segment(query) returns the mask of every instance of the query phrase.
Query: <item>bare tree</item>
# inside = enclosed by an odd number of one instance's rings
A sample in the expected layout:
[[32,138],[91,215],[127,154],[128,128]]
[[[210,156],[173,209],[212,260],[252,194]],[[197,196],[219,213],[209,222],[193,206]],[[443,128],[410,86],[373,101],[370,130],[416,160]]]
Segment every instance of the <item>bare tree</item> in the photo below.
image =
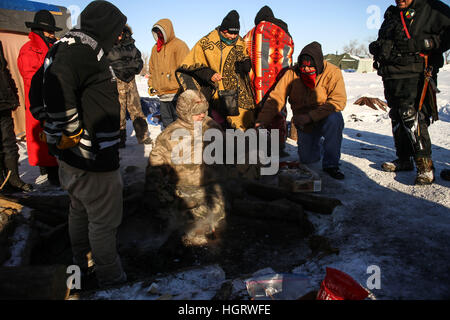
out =
[[343,47],[344,54],[345,53],[347,53],[354,56],[363,57],[369,57],[371,56],[368,49],[368,44],[360,44],[358,40],[351,40],[348,44]]
[[142,76],[144,76],[148,74],[149,63],[150,55],[149,53],[145,52],[143,52],[141,57],[144,62],[143,68],[140,74]]
[[358,48],[359,44],[358,40],[351,40],[349,44],[345,45],[343,48],[344,53],[347,53],[353,55],[357,55],[358,52],[359,54],[359,50]]

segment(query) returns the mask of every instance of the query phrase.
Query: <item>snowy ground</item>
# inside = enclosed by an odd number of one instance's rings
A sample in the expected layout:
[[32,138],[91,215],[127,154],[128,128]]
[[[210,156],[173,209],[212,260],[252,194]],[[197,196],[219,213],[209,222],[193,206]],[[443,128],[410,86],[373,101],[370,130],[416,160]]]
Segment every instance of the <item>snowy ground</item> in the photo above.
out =
[[[366,268],[375,264],[381,271],[381,289],[372,291],[378,299],[450,299],[450,279],[448,275],[450,268],[450,183],[442,180],[439,176],[441,169],[450,168],[450,142],[448,138],[450,127],[450,65],[439,74],[439,87],[442,92],[438,97],[441,120],[431,126],[430,131],[433,144],[433,158],[437,171],[436,184],[424,187],[414,186],[415,172],[395,174],[381,172],[380,167],[383,161],[396,158],[389,119],[385,112],[353,105],[354,101],[362,96],[377,97],[384,100],[382,81],[375,73],[363,74],[348,73],[344,74],[348,96],[348,103],[344,113],[346,121],[342,151],[342,169],[346,176],[345,181],[335,181],[321,173],[320,164],[310,166],[323,175],[322,193],[340,199],[343,204],[331,217],[309,214],[309,218],[316,226],[319,234],[329,238],[333,247],[339,248],[340,254],[310,261],[291,271],[309,276],[312,289],[318,289],[315,285],[325,277],[325,267],[333,267],[345,272],[365,286],[369,275]],[[126,172],[133,172],[133,176],[143,175],[151,147],[137,144],[131,124],[129,122],[127,148],[121,151],[122,170],[127,180]],[[34,183],[39,174],[38,169],[27,165],[25,148],[21,146],[21,170],[24,181]],[[137,83],[142,96],[147,96],[146,79],[140,78]],[[161,128],[150,126],[151,136],[155,140]],[[296,159],[295,143],[288,147],[292,160]],[[36,193],[56,191],[41,187]],[[130,166],[137,167],[130,171]]]

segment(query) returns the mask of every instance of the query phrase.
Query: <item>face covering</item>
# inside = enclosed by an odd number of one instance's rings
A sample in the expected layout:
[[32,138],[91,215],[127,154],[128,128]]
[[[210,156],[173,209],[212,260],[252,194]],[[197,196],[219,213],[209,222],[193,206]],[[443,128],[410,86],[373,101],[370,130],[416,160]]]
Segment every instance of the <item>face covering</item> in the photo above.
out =
[[220,37],[221,41],[225,43],[225,44],[229,46],[232,45],[236,43],[238,39],[238,37],[237,37],[234,39],[228,39],[223,36],[221,32],[220,35]]
[[157,33],[158,37],[157,44],[157,52],[160,52],[161,51],[163,46],[165,43],[163,34],[159,31]]
[[316,71],[310,72],[305,72],[303,68],[301,68],[300,72],[301,72],[300,76],[303,82],[308,88],[313,89],[315,88],[317,75]]
[[48,46],[46,47],[50,47],[57,41],[56,38],[52,38],[48,37],[45,36],[43,31],[42,30],[32,29],[32,33],[33,32],[39,36],[45,43]]
[[57,40],[56,38],[52,38],[46,37],[46,41],[51,45],[53,45]]

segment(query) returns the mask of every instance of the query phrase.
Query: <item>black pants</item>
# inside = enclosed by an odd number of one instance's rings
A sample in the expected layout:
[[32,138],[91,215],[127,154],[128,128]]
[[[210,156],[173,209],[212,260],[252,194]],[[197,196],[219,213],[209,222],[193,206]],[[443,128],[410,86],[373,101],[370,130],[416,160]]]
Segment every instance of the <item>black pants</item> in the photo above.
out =
[[391,110],[389,114],[392,122],[393,135],[398,159],[407,159],[411,157],[418,158],[431,158],[432,150],[432,145],[428,130],[430,123],[431,110],[426,98],[421,111],[418,110],[424,82],[423,76],[418,76],[412,78],[383,80],[384,84],[386,100]]
[[[0,160],[9,159],[14,159],[16,162],[19,158],[18,150],[14,128],[14,123],[12,117],[11,110],[4,110],[0,112]],[[2,163],[3,166],[3,160]]]
[[161,101],[160,104],[160,109],[161,119],[163,123],[164,128],[166,128],[172,123],[177,120],[176,107],[176,101],[175,99],[172,101]]

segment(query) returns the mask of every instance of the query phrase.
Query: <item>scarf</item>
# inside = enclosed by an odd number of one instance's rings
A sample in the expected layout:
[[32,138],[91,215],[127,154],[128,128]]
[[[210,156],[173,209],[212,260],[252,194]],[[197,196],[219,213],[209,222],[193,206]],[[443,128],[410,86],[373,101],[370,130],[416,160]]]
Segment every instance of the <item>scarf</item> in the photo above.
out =
[[237,41],[239,37],[237,37],[234,39],[228,39],[224,37],[221,33],[222,32],[219,32],[220,36],[220,40],[226,44],[226,45],[230,46],[234,45]]
[[162,49],[163,45],[164,47],[165,42],[164,37],[162,33],[163,32],[158,31],[157,33],[158,37],[157,44],[157,52],[159,53]]
[[313,89],[315,88],[317,75],[316,71],[308,73],[301,70],[301,72],[300,76],[303,82],[308,88]]

